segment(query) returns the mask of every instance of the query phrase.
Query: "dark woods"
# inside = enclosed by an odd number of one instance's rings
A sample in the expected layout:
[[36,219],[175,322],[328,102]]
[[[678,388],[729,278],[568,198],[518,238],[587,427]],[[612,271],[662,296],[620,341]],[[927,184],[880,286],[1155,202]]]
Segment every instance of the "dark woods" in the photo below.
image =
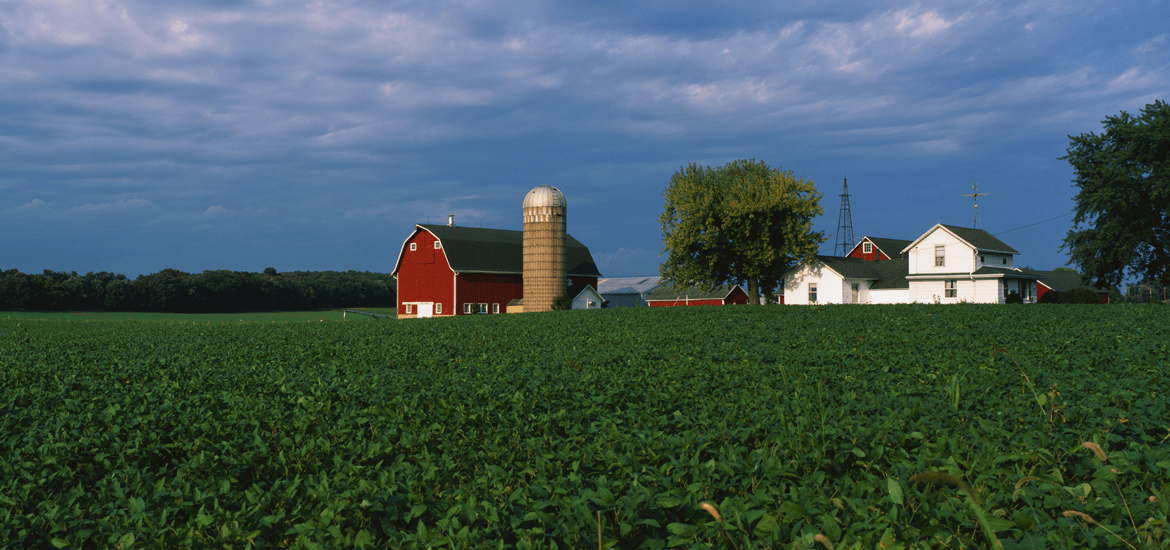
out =
[[392,275],[351,271],[299,272],[277,273],[273,267],[262,273],[217,270],[194,274],[168,269],[131,280],[124,275],[105,272],[80,274],[45,270],[42,274],[24,274],[15,269],[0,273],[0,309],[186,312],[225,312],[295,310],[346,307],[393,307],[396,303],[396,288]]

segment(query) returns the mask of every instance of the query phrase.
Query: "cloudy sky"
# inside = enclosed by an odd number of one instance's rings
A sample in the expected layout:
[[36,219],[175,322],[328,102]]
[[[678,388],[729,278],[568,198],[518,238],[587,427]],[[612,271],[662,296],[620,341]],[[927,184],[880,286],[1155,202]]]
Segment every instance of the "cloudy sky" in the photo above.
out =
[[521,199],[534,185],[553,184],[566,192],[570,233],[589,246],[605,276],[656,275],[661,247],[662,192],[673,172],[692,162],[715,167],[739,158],[758,159],[817,183],[825,212],[816,225],[834,243],[843,177],[849,177],[854,235],[914,239],[935,223],[972,224],[971,184],[978,181],[982,226],[1022,252],[1017,262],[1045,270],[1066,264],[1060,243],[1071,224],[1073,171],[1062,160],[1071,134],[1100,131],[1103,118],[1170,97],[1170,12],[1161,1],[752,2],[470,1],[361,2],[104,0],[0,2],[0,269],[116,272],[133,276],[163,270],[392,270],[397,251],[416,223],[445,223],[451,213],[460,225],[521,229]]

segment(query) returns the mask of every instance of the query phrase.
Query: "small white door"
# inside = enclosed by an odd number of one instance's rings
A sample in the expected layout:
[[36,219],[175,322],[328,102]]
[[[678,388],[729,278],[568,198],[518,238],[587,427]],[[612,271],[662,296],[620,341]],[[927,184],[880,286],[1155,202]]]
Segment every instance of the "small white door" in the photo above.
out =
[[418,312],[417,317],[422,318],[429,318],[433,316],[433,303],[421,303],[416,305]]

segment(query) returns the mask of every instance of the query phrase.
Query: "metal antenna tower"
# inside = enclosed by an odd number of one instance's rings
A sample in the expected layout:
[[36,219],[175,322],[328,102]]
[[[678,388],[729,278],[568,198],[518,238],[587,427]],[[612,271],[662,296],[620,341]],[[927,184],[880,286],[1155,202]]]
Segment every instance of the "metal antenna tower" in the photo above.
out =
[[851,219],[849,196],[847,185],[847,177],[843,182],[843,191],[841,195],[841,203],[837,233],[837,237],[832,254],[836,255],[839,247],[841,251],[840,256],[845,256],[851,250],[855,243]]
[[977,210],[978,206],[977,201],[979,196],[982,196],[991,194],[990,192],[982,193],[978,193],[978,186],[977,182],[973,182],[972,186],[973,190],[973,193],[959,195],[962,197],[972,197],[974,202],[974,213],[973,228],[982,229],[982,225],[979,219]]

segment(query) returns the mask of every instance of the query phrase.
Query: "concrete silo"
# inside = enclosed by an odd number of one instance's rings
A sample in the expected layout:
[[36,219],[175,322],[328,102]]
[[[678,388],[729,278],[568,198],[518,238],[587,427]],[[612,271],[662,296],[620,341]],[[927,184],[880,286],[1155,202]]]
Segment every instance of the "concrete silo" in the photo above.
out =
[[554,299],[564,294],[567,286],[565,259],[566,221],[566,203],[563,193],[554,186],[542,185],[530,190],[523,202],[523,296],[525,312],[551,311]]

